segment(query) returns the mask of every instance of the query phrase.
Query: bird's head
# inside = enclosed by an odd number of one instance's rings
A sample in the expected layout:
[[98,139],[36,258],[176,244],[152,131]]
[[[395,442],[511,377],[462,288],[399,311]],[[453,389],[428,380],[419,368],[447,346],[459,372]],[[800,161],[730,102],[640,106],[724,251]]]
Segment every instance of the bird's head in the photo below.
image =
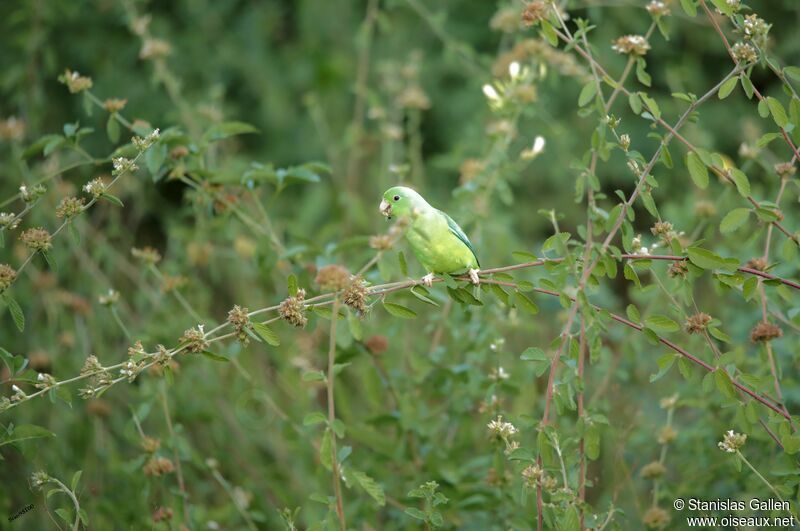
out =
[[399,218],[411,216],[416,209],[421,210],[428,204],[417,192],[410,188],[401,186],[396,186],[385,191],[379,208],[381,213],[389,219],[395,216]]

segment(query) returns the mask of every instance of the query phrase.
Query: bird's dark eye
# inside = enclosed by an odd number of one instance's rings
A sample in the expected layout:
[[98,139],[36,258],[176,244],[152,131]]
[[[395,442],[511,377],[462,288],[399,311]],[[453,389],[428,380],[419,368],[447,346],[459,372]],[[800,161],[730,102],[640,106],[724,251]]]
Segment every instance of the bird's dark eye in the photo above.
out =
[[395,195],[393,198],[394,201],[399,201],[400,197],[399,195]]

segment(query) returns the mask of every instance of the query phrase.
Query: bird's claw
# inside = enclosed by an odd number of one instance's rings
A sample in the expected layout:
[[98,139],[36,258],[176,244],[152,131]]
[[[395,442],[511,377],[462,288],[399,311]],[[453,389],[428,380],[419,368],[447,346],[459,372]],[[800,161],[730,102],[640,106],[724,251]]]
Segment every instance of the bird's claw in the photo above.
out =
[[421,278],[421,283],[426,286],[428,287],[432,287],[434,278],[434,274],[432,273],[428,273],[428,274]]
[[479,269],[468,269],[468,274],[472,283],[477,286],[480,282],[478,275],[480,271]]

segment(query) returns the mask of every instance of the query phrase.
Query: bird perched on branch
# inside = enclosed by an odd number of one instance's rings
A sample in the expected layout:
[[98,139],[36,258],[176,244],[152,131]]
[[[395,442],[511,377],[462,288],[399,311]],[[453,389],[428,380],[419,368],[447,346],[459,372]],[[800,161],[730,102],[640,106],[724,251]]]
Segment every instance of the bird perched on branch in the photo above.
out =
[[418,260],[429,273],[420,280],[427,286],[431,287],[435,273],[467,273],[474,284],[480,283],[478,275],[480,265],[474,249],[466,234],[449,215],[431,206],[420,194],[408,187],[396,186],[386,191],[380,204],[380,212],[389,219],[393,217],[407,218],[410,224],[405,236]]

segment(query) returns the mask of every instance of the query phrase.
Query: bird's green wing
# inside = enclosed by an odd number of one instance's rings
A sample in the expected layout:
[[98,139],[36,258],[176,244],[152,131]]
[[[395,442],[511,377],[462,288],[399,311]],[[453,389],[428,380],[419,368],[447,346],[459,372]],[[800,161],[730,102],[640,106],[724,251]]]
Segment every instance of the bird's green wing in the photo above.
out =
[[480,268],[479,260],[475,251],[469,239],[464,232],[456,222],[446,213],[440,210],[436,211],[443,216],[447,222],[450,232],[454,235],[466,245],[472,253],[475,258],[477,264]]

